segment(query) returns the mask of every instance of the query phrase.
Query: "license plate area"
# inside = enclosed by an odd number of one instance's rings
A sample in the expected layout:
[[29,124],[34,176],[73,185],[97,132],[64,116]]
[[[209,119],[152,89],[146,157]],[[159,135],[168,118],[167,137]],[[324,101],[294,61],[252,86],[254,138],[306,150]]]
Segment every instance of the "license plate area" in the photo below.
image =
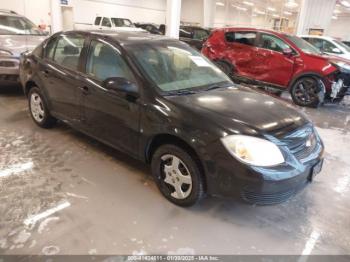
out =
[[319,161],[311,170],[311,171],[308,179],[311,183],[317,174],[318,175],[321,171],[323,166],[323,159]]

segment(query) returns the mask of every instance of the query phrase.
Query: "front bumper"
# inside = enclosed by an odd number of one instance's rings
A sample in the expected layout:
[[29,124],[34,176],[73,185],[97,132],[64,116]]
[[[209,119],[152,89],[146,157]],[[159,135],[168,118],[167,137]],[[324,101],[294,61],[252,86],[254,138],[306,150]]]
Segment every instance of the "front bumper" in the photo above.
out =
[[15,82],[19,82],[19,60],[18,58],[8,57],[0,57],[0,81]]
[[207,177],[207,190],[210,195],[219,196],[240,198],[250,203],[263,205],[280,203],[285,201],[294,195],[309,183],[314,167],[319,163],[323,161],[323,157],[324,147],[322,142],[318,137],[314,147],[310,151],[305,154],[296,155],[290,155],[286,157],[286,163],[275,167],[271,167],[267,168],[250,166],[240,162],[231,156],[221,144],[219,141],[212,149],[212,153],[213,160],[205,163]]

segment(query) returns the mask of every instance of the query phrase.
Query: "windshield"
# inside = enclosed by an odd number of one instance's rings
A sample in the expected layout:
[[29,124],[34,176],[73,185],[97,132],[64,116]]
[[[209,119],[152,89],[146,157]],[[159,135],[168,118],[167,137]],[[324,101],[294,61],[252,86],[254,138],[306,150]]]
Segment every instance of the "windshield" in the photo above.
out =
[[135,27],[132,22],[128,19],[118,18],[111,18],[112,21],[115,27]]
[[175,41],[173,42],[151,43],[147,44],[135,45],[127,47],[137,63],[151,80],[158,86],[161,91],[166,92],[171,92],[183,90],[188,90],[195,91],[201,89],[205,89],[216,85],[225,86],[232,86],[232,82],[225,74],[206,58],[204,57],[198,52],[184,44]]
[[345,44],[342,42],[337,40],[333,40],[333,41],[343,48],[348,52],[350,52],[350,47]]
[[12,16],[8,16],[0,15],[0,35],[44,35],[44,33],[37,28],[31,21],[23,17]]
[[320,55],[323,53],[320,50],[309,43],[305,40],[296,36],[286,35],[286,37],[300,49],[304,52],[306,53]]

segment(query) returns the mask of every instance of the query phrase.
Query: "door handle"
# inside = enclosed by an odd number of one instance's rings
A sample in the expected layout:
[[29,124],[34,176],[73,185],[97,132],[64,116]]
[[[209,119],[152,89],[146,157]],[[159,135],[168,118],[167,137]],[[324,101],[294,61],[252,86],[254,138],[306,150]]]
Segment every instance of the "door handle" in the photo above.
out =
[[46,69],[42,71],[45,77],[48,77],[50,73],[50,71]]
[[82,87],[78,87],[81,89],[83,93],[84,94],[88,94],[89,92],[89,88],[86,86],[80,86]]

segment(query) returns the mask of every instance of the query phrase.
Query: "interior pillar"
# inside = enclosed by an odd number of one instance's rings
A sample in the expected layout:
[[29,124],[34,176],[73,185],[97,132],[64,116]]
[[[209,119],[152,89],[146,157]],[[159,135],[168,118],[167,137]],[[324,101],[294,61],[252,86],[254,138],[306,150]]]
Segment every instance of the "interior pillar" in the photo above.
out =
[[166,19],[166,36],[174,38],[179,38],[180,19],[181,13],[181,0],[167,0]]

